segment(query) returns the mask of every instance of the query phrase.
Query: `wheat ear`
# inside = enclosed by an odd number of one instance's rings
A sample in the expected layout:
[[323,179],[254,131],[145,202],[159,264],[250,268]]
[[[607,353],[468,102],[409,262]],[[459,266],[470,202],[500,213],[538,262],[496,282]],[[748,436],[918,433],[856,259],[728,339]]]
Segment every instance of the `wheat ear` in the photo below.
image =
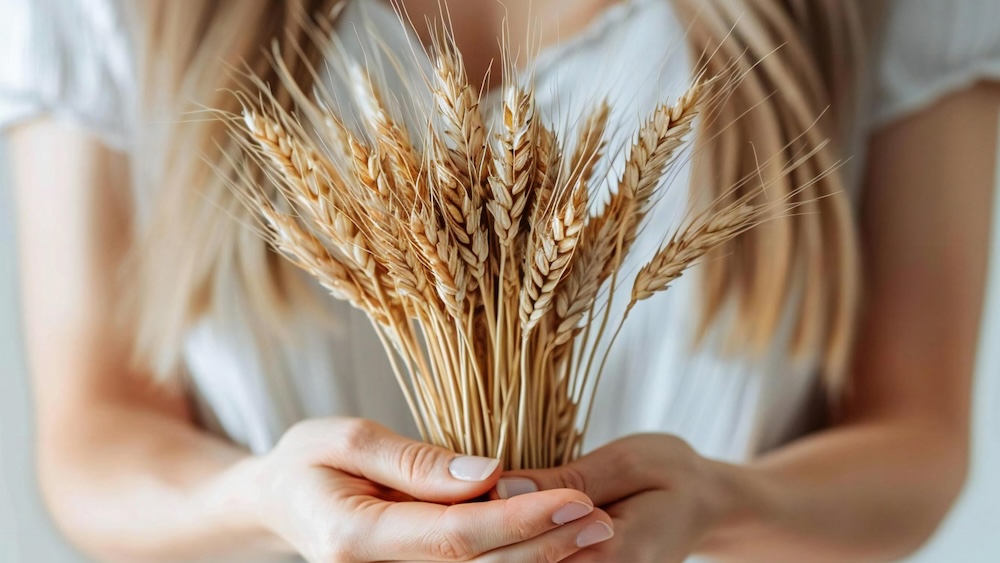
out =
[[519,312],[523,333],[528,334],[548,311],[554,298],[556,288],[566,272],[577,246],[577,242],[585,221],[588,199],[588,192],[586,184],[580,182],[563,208],[553,215],[548,225],[544,227],[537,225],[532,235],[526,255],[524,269],[525,273],[520,295],[520,308]]
[[261,164],[272,169],[271,177],[287,199],[294,204],[299,214],[307,218],[316,231],[324,235],[339,252],[342,264],[351,270],[356,283],[364,289],[369,302],[376,303],[391,299],[391,283],[386,277],[384,269],[380,267],[365,235],[356,228],[357,220],[332,200],[336,187],[320,176],[318,167],[307,164],[319,154],[311,151],[306,158],[307,148],[302,138],[283,127],[278,120],[247,110],[243,119],[256,145],[252,149],[262,156]]
[[[705,90],[702,85],[696,84],[672,105],[665,104],[658,107],[648,121],[641,127],[636,141],[632,146],[618,190],[608,206],[609,219],[620,224],[621,247],[615,252],[616,258],[627,254],[649,209],[658,184],[662,181],[666,168],[691,132]],[[621,263],[616,260],[617,264],[608,264],[612,269]]]
[[729,241],[754,226],[759,218],[760,209],[749,204],[740,204],[717,213],[703,215],[661,247],[652,259],[640,269],[634,281],[628,310],[632,309],[636,304],[668,288],[670,284],[681,276],[683,272],[711,250]]
[[492,197],[487,206],[493,218],[495,232],[501,248],[510,248],[520,231],[520,220],[526,206],[529,185],[533,178],[533,131],[534,109],[532,92],[518,86],[510,86],[505,89],[503,104],[503,122],[500,133],[496,137],[493,152],[493,173],[489,179]]
[[403,124],[392,117],[370,75],[357,64],[351,64],[349,70],[355,101],[358,105],[365,120],[371,129],[380,151],[387,156],[391,165],[387,170],[396,175],[395,187],[397,191],[395,195],[404,207],[411,207],[417,199],[416,189],[420,181],[420,161],[412,144],[408,132]]

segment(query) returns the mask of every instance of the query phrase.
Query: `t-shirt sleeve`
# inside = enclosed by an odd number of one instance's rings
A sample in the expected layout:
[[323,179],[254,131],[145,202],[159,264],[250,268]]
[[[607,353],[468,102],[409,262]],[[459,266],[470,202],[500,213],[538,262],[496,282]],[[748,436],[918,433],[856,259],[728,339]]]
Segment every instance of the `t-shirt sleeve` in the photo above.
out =
[[876,80],[873,120],[875,125],[880,125],[925,108],[944,96],[972,85],[981,80],[1000,79],[1000,0],[891,0],[887,3],[881,43],[873,46],[877,49],[874,64]]
[[2,0],[3,9],[0,21],[0,130],[43,114],[71,122],[100,137],[113,146],[121,148],[127,145],[134,116],[135,86],[132,52],[125,14],[118,0]]

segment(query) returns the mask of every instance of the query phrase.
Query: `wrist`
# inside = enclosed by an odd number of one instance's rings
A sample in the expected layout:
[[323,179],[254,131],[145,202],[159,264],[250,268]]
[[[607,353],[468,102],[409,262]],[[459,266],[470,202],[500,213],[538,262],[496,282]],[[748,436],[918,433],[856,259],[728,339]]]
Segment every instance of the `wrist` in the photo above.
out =
[[700,542],[696,552],[703,555],[731,551],[728,547],[747,536],[747,530],[752,530],[768,517],[773,511],[770,507],[774,504],[770,485],[762,474],[749,467],[730,464],[707,459],[707,473],[713,494],[711,504],[712,516],[708,529]]
[[262,494],[266,487],[264,475],[263,457],[247,456],[234,463],[220,474],[218,478],[206,486],[204,500],[209,511],[214,514],[221,528],[225,529],[229,535],[254,551],[278,554],[292,554],[294,551],[289,544],[268,526]]

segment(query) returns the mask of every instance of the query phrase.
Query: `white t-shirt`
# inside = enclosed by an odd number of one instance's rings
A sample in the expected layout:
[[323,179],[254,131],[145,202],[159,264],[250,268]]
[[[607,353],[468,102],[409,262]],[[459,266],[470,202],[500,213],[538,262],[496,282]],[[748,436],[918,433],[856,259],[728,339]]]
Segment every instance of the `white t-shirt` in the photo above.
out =
[[[688,276],[636,310],[611,355],[597,403],[588,443],[592,447],[634,432],[671,432],[684,438],[704,455],[737,462],[804,431],[821,397],[812,365],[790,366],[780,337],[766,357],[754,362],[713,354],[711,347],[693,349],[689,343],[696,312],[696,276]],[[258,453],[270,448],[288,426],[303,418],[332,415],[364,416],[413,436],[414,427],[381,348],[363,313],[327,298],[335,323],[305,310],[292,324],[286,345],[258,346],[265,332],[256,326],[247,296],[236,288],[221,297],[186,339],[185,358],[197,396],[228,437]],[[124,13],[115,0],[6,0],[0,32],[0,127],[44,113],[76,122],[116,147],[128,146],[136,90],[135,69]],[[562,129],[605,95],[612,103],[610,147],[623,146],[640,120],[659,102],[679,96],[689,84],[691,70],[682,27],[666,0],[625,0],[608,9],[582,33],[542,52],[536,66],[537,101],[542,118]],[[875,50],[876,86],[871,123],[882,124],[923,107],[947,93],[985,78],[1000,78],[1000,2],[993,0],[897,0],[888,2],[888,23]],[[408,41],[393,13],[380,2],[354,2],[337,24],[349,51],[359,56],[375,48],[355,30],[373,26],[394,51],[409,55]],[[625,270],[634,272],[686,209],[688,170],[683,163],[671,176],[676,185],[659,200]],[[612,176],[622,168],[622,154],[603,165]],[[616,298],[618,308],[628,299]]]

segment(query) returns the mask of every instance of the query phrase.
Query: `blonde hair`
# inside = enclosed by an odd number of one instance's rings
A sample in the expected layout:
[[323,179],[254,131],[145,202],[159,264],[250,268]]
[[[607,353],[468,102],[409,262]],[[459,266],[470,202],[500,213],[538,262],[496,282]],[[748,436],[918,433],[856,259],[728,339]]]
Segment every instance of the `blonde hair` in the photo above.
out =
[[[240,86],[237,71],[244,66],[267,82],[277,84],[277,75],[265,52],[272,41],[307,46],[301,14],[330,12],[337,2],[330,0],[259,0],[182,2],[177,0],[149,0],[140,5],[138,38],[140,46],[140,86],[141,114],[133,160],[141,227],[129,273],[133,290],[127,305],[135,320],[135,349],[140,366],[163,378],[176,374],[186,332],[211,306],[215,297],[239,284],[263,318],[277,318],[294,297],[289,269],[252,230],[244,227],[254,221],[230,189],[228,183],[235,171],[229,157],[238,152],[221,122],[196,110],[207,108],[236,111],[240,108],[232,92]],[[307,89],[311,75],[303,59],[317,59],[317,48],[301,57],[288,48],[285,62],[293,77]],[[291,108],[291,95],[276,87],[275,97],[284,107]]]
[[[703,265],[705,291],[701,333],[707,333],[731,299],[738,303],[736,321],[722,326],[737,351],[761,351],[772,342],[785,315],[792,314],[795,329],[791,349],[797,357],[818,358],[830,383],[840,381],[852,340],[858,285],[857,235],[842,177],[836,167],[850,131],[852,64],[860,55],[857,20],[852,3],[835,0],[672,0],[686,26],[696,66],[712,73],[735,63],[745,75],[712,120],[706,120],[698,134],[692,194],[737,198],[753,188],[754,177],[768,184],[768,196],[794,195],[805,206],[795,216],[775,217]],[[181,118],[198,105],[238,113],[239,104],[231,92],[239,79],[225,66],[240,67],[242,60],[273,89],[280,104],[292,104],[266,54],[273,38],[287,45],[309,45],[300,14],[329,14],[337,2],[330,0],[243,0],[239,2],[150,0],[143,5],[142,99],[145,117],[134,159],[140,191],[150,195],[144,231],[137,241],[132,282],[137,356],[146,368],[165,377],[178,366],[184,334],[232,284],[241,284],[260,317],[280,320],[283,309],[296,300],[291,271],[247,225],[253,219],[227,186],[235,170],[235,149],[219,121]],[[310,62],[317,62],[319,53],[286,48],[284,62],[307,92]],[[769,162],[761,167],[756,155],[766,155]],[[742,187],[724,196],[726,190],[742,182]]]
[[[772,341],[791,306],[793,329],[790,351],[799,359],[817,358],[828,385],[842,385],[853,340],[859,296],[859,257],[856,225],[840,162],[845,158],[844,149],[853,139],[858,70],[863,67],[860,20],[854,2],[837,0],[673,0],[679,14],[688,24],[690,44],[695,53],[709,53],[695,62],[711,75],[734,62],[743,76],[716,116],[699,131],[700,158],[695,161],[692,193],[720,197],[728,187],[745,182],[725,197],[737,198],[760,185],[743,181],[756,175],[767,185],[767,198],[781,198],[790,194],[803,205],[795,215],[775,219],[737,239],[704,265],[703,308],[700,333],[705,335],[731,297],[738,304],[737,320],[721,328],[738,349],[761,352]],[[816,153],[802,161],[799,157],[813,149]]]

